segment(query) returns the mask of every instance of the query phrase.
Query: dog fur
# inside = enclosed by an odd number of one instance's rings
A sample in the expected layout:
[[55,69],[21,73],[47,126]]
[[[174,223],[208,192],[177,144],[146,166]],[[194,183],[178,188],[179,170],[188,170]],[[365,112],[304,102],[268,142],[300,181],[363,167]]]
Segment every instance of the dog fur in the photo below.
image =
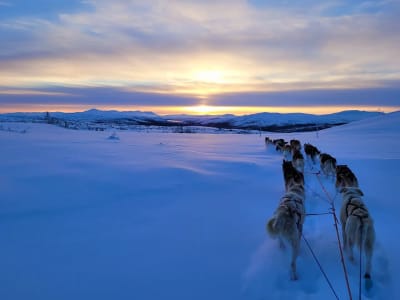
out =
[[304,175],[295,169],[290,161],[285,161],[284,159],[282,166],[284,177],[286,191],[284,195],[281,199],[278,207],[274,213],[273,217],[267,222],[266,229],[269,234],[272,238],[278,238],[282,248],[284,245],[284,241],[288,242],[292,250],[290,269],[290,278],[293,280],[297,280],[296,260],[298,256],[299,252],[300,243],[305,215],[304,200],[305,195],[304,184]]
[[290,145],[288,144],[286,144],[283,148],[283,155],[285,160],[291,160],[292,156],[292,149]]
[[296,264],[296,261],[299,254],[300,242],[305,217],[304,198],[304,186],[293,184],[281,199],[280,203],[273,216],[267,223],[266,228],[267,231],[272,238],[278,238],[282,248],[286,240],[291,247],[292,251],[290,267],[290,277],[293,281],[298,279]]
[[321,155],[320,153],[320,166],[322,171],[324,175],[329,176],[329,175],[334,176],[336,175],[336,159],[330,155],[326,153],[322,153]]
[[273,143],[274,143],[276,147],[276,151],[283,152],[284,150],[284,148],[287,143],[282,139],[276,139],[278,140],[274,140]]
[[290,145],[290,146],[292,150],[292,154],[293,153],[296,151],[300,151],[301,149],[301,142],[299,140],[293,139],[289,141]]
[[302,154],[299,150],[295,150],[293,153],[292,162],[293,165],[299,172],[304,173],[304,158]]
[[304,151],[307,157],[309,157],[313,163],[314,164],[316,163],[316,159],[320,152],[316,147],[310,144],[306,143],[304,145]]
[[273,144],[273,140],[268,137],[265,137],[265,144],[268,145]]
[[375,232],[373,222],[368,210],[362,199],[363,193],[358,187],[345,187],[340,190],[342,197],[342,204],[340,214],[340,218],[342,226],[343,247],[351,261],[354,261],[353,248],[356,245],[361,248],[366,257],[364,278],[369,281],[371,280],[371,263],[375,240]]
[[337,165],[336,168],[336,180],[335,185],[337,189],[340,189],[344,187],[359,187],[358,181],[356,176],[355,175],[347,165]]
[[289,190],[291,186],[296,185],[300,185],[304,186],[304,177],[303,173],[299,172],[293,165],[291,161],[289,161],[283,160],[282,167],[284,177],[285,189],[287,191]]

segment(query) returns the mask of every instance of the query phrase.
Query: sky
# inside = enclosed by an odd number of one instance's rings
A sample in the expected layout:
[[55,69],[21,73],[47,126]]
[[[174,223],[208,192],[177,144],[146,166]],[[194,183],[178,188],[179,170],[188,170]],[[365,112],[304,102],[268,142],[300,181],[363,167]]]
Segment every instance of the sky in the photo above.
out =
[[345,109],[358,109],[388,111],[400,110],[400,0],[359,1],[328,1],[306,0],[302,1],[220,0],[187,1],[167,0],[160,1],[100,0],[0,0],[0,112],[23,111],[78,111],[91,108],[127,110],[150,110],[160,114],[177,113],[233,113],[240,114],[264,111],[289,111],[323,113]]

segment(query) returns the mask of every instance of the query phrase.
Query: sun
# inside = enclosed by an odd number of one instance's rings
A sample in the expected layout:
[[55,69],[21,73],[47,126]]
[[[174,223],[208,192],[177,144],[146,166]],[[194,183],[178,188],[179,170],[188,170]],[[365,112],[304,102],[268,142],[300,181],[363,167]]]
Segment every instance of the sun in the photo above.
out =
[[190,106],[183,107],[180,109],[186,113],[194,115],[219,115],[231,113],[235,112],[240,110],[240,107],[222,106],[217,106],[201,104],[202,105]]
[[195,80],[196,81],[204,83],[223,83],[224,81],[224,75],[222,71],[214,70],[204,70],[202,71],[196,72],[193,76]]
[[216,113],[216,111],[215,107],[206,105],[197,105],[199,106],[194,106],[188,107],[188,110],[193,113],[198,114],[211,114]]

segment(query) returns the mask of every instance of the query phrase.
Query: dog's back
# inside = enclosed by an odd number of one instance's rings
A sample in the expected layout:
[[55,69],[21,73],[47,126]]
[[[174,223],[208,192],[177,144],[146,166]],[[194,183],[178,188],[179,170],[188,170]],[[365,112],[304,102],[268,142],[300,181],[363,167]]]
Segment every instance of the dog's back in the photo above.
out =
[[268,137],[265,137],[265,144],[268,145],[273,144],[273,140]]
[[304,143],[304,151],[306,155],[306,156],[310,157],[313,163],[317,162],[316,161],[316,156],[320,154],[320,151],[314,146],[310,144],[306,143],[305,145]]
[[301,152],[297,150],[296,149],[293,153],[292,163],[295,168],[300,172],[304,173],[304,158]]
[[266,224],[266,230],[272,238],[279,238],[280,242],[287,241],[290,245],[292,249],[291,270],[291,280],[297,280],[296,261],[299,252],[301,235],[305,216],[304,201],[304,185],[292,185],[290,191],[289,189],[281,199],[280,203],[273,216]]
[[282,166],[284,178],[285,186],[286,190],[288,190],[291,185],[295,184],[299,184],[304,185],[304,175],[300,172],[293,166],[292,162],[284,160]]
[[330,175],[334,176],[336,172],[336,159],[330,155],[326,153],[322,153],[321,155],[320,153],[320,165],[322,172],[326,175]]
[[284,146],[285,148],[286,142],[282,139],[278,139],[277,141],[276,139],[276,143],[274,140],[274,144],[276,145],[276,150],[280,152],[283,152],[284,150]]
[[358,181],[356,176],[355,175],[347,165],[337,165],[336,168],[336,180],[335,184],[336,188],[351,187],[359,187]]
[[295,280],[297,279],[296,260],[299,253],[300,241],[305,216],[304,199],[305,195],[304,184],[304,175],[295,169],[290,161],[283,160],[282,167],[284,178],[286,191],[283,197],[281,198],[280,203],[273,216],[266,224],[266,230],[271,237],[280,239],[281,246],[284,240],[288,242],[292,248],[291,271],[291,279]]
[[351,260],[354,260],[353,252],[353,248],[356,244],[366,255],[365,269],[365,273],[364,277],[369,281],[371,278],[371,264],[373,251],[375,240],[375,233],[373,221],[367,208],[361,197],[364,195],[359,188],[353,187],[348,188],[346,187],[341,189],[342,198],[343,198],[340,214],[340,218],[342,226],[342,231],[344,247],[345,250],[348,254]]
[[301,142],[299,140],[293,139],[292,138],[289,143],[292,150],[292,152],[297,151],[295,150],[300,151],[301,149]]

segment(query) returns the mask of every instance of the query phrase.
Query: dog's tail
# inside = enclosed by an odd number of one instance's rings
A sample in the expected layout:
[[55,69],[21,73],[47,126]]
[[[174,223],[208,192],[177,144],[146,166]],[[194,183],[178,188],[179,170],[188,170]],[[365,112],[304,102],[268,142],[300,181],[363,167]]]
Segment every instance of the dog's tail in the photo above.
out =
[[270,236],[273,238],[277,237],[280,233],[284,227],[285,223],[284,218],[278,218],[280,217],[275,215],[275,216],[270,219],[267,223],[266,225],[266,229]]

